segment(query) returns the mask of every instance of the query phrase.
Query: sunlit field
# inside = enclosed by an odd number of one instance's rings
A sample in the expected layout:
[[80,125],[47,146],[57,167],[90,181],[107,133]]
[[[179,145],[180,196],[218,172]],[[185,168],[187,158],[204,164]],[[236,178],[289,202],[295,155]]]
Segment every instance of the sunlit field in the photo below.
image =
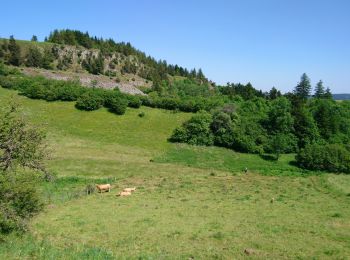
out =
[[[178,113],[152,108],[128,109],[125,115],[117,116],[103,109],[93,112],[83,112],[75,109],[73,102],[46,102],[18,96],[16,92],[0,88],[0,106],[4,107],[11,98],[17,98],[22,105],[24,115],[32,122],[46,129],[51,155],[47,168],[57,176],[56,182],[41,184],[41,190],[46,206],[44,211],[32,220],[29,233],[21,237],[13,234],[0,244],[0,259],[115,259],[238,259],[246,257],[245,249],[249,249],[250,257],[258,259],[284,259],[289,258],[312,259],[350,259],[350,176],[303,171],[293,165],[294,155],[282,155],[278,162],[267,160],[257,155],[237,153],[227,149],[214,147],[198,147],[169,143],[167,139],[175,128],[192,116],[188,113]],[[110,193],[86,195],[85,190],[86,185],[107,182],[113,185]],[[136,192],[131,197],[116,197],[123,188],[137,186]],[[137,115],[141,112],[146,114],[142,118]]]

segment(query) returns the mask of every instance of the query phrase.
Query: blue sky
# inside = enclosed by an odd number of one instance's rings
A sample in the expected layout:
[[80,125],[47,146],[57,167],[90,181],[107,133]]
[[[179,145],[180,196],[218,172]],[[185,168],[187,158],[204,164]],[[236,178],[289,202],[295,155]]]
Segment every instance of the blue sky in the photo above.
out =
[[30,39],[34,33],[41,40],[54,29],[63,29],[67,28],[87,31],[91,34],[107,38],[111,37],[117,41],[129,41],[137,48],[158,59],[166,59],[169,63],[178,64],[188,68],[202,68],[207,77],[220,84],[228,82],[251,82],[256,88],[266,90],[274,86],[284,91],[292,90],[299,80],[301,74],[306,71],[314,86],[320,78],[335,93],[350,92],[350,1],[344,0],[247,0],[243,1],[227,0],[179,0],[175,1],[163,0],[109,0],[32,1],[4,1],[1,5],[0,37],[8,37],[13,34],[17,39]]

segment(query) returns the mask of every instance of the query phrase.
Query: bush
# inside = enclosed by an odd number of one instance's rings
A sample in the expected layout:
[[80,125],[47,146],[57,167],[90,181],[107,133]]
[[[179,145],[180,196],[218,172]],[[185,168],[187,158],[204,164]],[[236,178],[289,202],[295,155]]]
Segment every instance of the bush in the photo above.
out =
[[266,132],[260,124],[254,120],[250,118],[240,116],[233,127],[233,139],[232,148],[237,151],[249,153],[253,153],[260,154],[264,152],[264,146],[267,142]]
[[61,81],[57,81],[54,85],[55,88],[57,88],[57,96],[58,100],[67,101],[76,101],[78,98],[80,96],[87,90],[85,89],[77,83],[73,81],[69,81],[65,82]]
[[[15,231],[24,232],[27,228],[28,220],[41,210],[43,206],[37,191],[36,177],[34,175],[26,173],[19,173],[13,172],[9,173],[1,172],[0,175],[0,187],[1,185],[0,194],[0,233],[5,234]],[[16,186],[12,184],[16,182]]]
[[162,98],[160,101],[160,102],[158,106],[161,108],[171,110],[175,110],[179,108],[179,103],[181,102],[177,99],[173,98]]
[[224,112],[220,111],[213,114],[213,120],[211,124],[211,129],[215,137],[214,140],[215,145],[220,146],[231,148],[233,141],[233,126],[232,121],[230,115]]
[[32,81],[23,92],[24,95],[30,98],[35,99],[46,99],[47,90],[45,90],[44,86],[40,83],[42,82],[38,82]]
[[19,74],[19,70],[16,68],[11,68],[7,66],[0,60],[0,74],[1,76],[5,76],[13,74],[13,75],[18,74]]
[[297,142],[296,138],[295,137],[292,133],[286,134],[282,133],[278,133],[278,134],[268,136],[268,141],[265,148],[264,147],[265,152],[270,152],[276,155],[275,159],[278,160],[280,156],[280,154],[285,153],[290,153],[296,150]]
[[80,109],[81,110],[91,111],[99,109],[103,104],[103,100],[99,94],[93,91],[87,91],[87,92],[80,96],[77,100],[76,104],[76,108]]
[[214,137],[211,131],[210,126],[212,122],[212,115],[204,111],[200,111],[200,112],[193,116],[190,120],[186,122],[180,127],[175,129],[172,135],[169,140],[173,142],[182,142],[187,143],[193,145],[213,145],[214,141]]
[[124,98],[120,97],[113,97],[115,98],[111,99],[109,106],[109,110],[114,113],[119,115],[123,115],[125,112],[128,105],[128,101]]
[[4,76],[0,76],[0,86],[4,88],[10,89],[14,89],[14,79],[9,77]]
[[142,112],[137,115],[141,118],[142,118],[146,115],[144,114],[146,113]]
[[0,187],[1,185],[0,194],[1,199],[0,202],[0,233],[5,234],[15,231],[26,231],[28,220],[42,209],[43,205],[40,199],[36,182],[37,178],[33,174],[12,172],[10,173],[0,172]]
[[324,171],[337,172],[350,173],[350,151],[345,146],[338,144],[308,144],[304,148],[300,150],[296,157],[296,161],[299,166],[306,169],[313,170],[320,170]]
[[131,95],[127,95],[128,105],[129,107],[136,108],[140,108],[141,104],[141,101],[139,97],[137,96]]
[[45,169],[44,161],[47,156],[46,144],[44,140],[45,134],[36,126],[31,126],[19,112],[19,106],[17,102],[11,101],[6,109],[0,113],[0,209],[0,233],[9,233],[13,231],[24,231],[28,220],[36,213],[40,211],[42,205],[39,198],[37,183],[38,175],[34,175],[34,172],[43,172],[45,177],[50,175]]
[[113,91],[106,91],[104,97],[104,106],[108,108],[110,108],[113,100],[117,98],[117,99],[119,98],[123,98],[123,95],[118,88],[114,88],[116,89],[113,89]]
[[26,56],[25,63],[26,66],[31,67],[42,67],[43,65],[43,59],[44,59],[43,55],[39,49],[35,47],[30,47]]
[[147,96],[141,96],[140,99],[141,99],[142,105],[150,107],[156,107],[156,99],[158,98],[150,95]]
[[179,105],[179,110],[186,112],[196,112],[202,109],[204,106],[201,105],[201,103],[194,99],[189,99],[182,101]]

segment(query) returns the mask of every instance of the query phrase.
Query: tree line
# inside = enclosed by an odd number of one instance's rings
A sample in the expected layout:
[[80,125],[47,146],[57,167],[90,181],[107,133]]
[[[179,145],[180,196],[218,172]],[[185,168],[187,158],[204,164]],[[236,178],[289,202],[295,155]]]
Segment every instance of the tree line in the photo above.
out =
[[[48,101],[75,101],[78,109],[90,111],[99,109],[103,106],[107,108],[111,111],[121,115],[125,113],[127,107],[138,108],[142,105],[157,108],[187,112],[196,112],[201,110],[205,110],[209,111],[213,108],[224,104],[223,97],[214,95],[207,97],[186,95],[181,97],[172,95],[161,96],[156,92],[149,93],[147,96],[133,95],[120,92],[118,88],[112,90],[104,89],[95,86],[88,88],[81,85],[79,81],[68,81],[47,79],[39,76],[33,77],[24,75],[14,68],[9,67],[0,62],[0,85],[4,88],[18,90],[23,95],[33,99],[40,99]],[[184,85],[189,86],[198,87],[199,85],[194,84],[191,80]]]
[[182,142],[197,145],[213,145],[225,147],[241,152],[263,154],[274,154],[276,161],[282,153],[297,153],[296,161],[300,167],[313,170],[326,170],[336,172],[350,172],[350,102],[337,102],[333,100],[330,90],[323,87],[322,81],[318,82],[315,88],[314,95],[311,95],[311,88],[310,80],[307,75],[303,74],[300,81],[292,92],[284,95],[262,95],[258,92],[248,97],[247,94],[255,92],[248,85],[247,92],[242,94],[239,98],[232,99],[236,90],[242,87],[234,85],[227,86],[233,90],[225,90],[233,102],[209,111],[201,111],[175,130],[169,140],[173,142]]
[[[105,58],[112,57],[114,53],[119,53],[127,57],[121,69],[121,73],[127,73],[136,74],[145,79],[150,80],[157,86],[162,81],[169,81],[169,76],[179,76],[194,80],[200,84],[209,82],[201,69],[195,69],[189,70],[178,65],[169,64],[164,60],[158,61],[133,47],[130,43],[126,43],[122,42],[118,43],[111,39],[104,40],[103,38],[91,37],[88,33],[84,33],[74,30],[54,30],[44,41],[55,44],[52,46],[46,46],[43,51],[34,44],[31,45],[28,50],[23,50],[12,35],[9,40],[4,40],[0,47],[0,59],[3,59],[8,65],[19,66],[24,65],[30,67],[35,67],[47,69],[54,69],[53,62],[57,60],[57,69],[63,70],[67,69],[72,62],[72,57],[68,55],[63,57],[59,57],[60,46],[67,45],[81,46],[90,50],[94,49],[98,49],[99,53],[97,57],[90,54],[87,58],[80,61],[82,68],[93,74],[104,74],[108,76],[115,76],[112,70],[105,69]],[[128,57],[136,57],[139,64],[132,63]],[[109,68],[116,68],[113,62],[108,64]],[[32,41],[37,43],[37,37],[33,36]]]
[[178,65],[169,64],[164,60],[160,60],[158,61],[132,46],[129,42],[116,42],[112,39],[104,39],[90,36],[88,32],[83,33],[83,32],[76,30],[71,30],[68,29],[64,30],[54,30],[49,36],[45,38],[45,41],[60,44],[65,44],[69,45],[82,46],[88,49],[93,49],[91,48],[99,49],[103,55],[108,55],[114,52],[118,52],[123,54],[126,56],[136,56],[140,62],[146,65],[151,69],[142,72],[144,78],[151,80],[157,83],[162,80],[166,80],[168,74],[172,76],[179,76],[196,79],[201,82],[207,82],[207,79],[201,69],[196,70],[196,69],[189,70]]
[[[298,153],[298,162],[301,167],[313,168],[335,169],[329,162],[320,163],[316,160],[313,167],[303,159],[308,153],[303,153],[304,149],[313,149],[318,152],[317,146],[330,147],[332,155],[346,153],[349,142],[349,107],[348,102],[337,103],[333,100],[331,90],[323,86],[323,82],[319,81],[315,87],[313,94],[310,79],[304,73],[293,91],[284,95],[274,87],[268,92],[263,92],[254,88],[250,83],[244,84],[229,83],[225,86],[216,86],[207,82],[200,82],[193,77],[180,80],[158,79],[154,81],[151,89],[144,89],[148,96],[132,97],[113,91],[83,88],[79,83],[50,81],[42,78],[31,79],[22,75],[2,76],[0,80],[0,84],[5,87],[18,89],[28,97],[49,100],[65,100],[69,97],[73,101],[77,101],[77,109],[94,110],[102,106],[106,107],[112,112],[123,114],[127,106],[136,106],[143,105],[152,107],[191,112],[205,111],[211,116],[199,114],[194,116],[196,122],[203,120],[208,136],[197,139],[202,132],[196,132],[195,127],[203,128],[190,121],[180,128],[176,130],[170,140],[180,142],[202,145],[215,145],[227,147],[238,151],[252,153],[273,153],[277,159],[281,153]],[[2,45],[0,56],[8,63],[16,66],[21,65],[21,50],[12,36],[9,41]],[[28,52],[25,62],[32,66],[43,66],[56,56],[56,52],[53,48],[49,55],[33,55],[36,51]],[[102,67],[99,56],[86,64],[87,70],[98,70]],[[96,44],[105,45],[107,41],[92,38],[92,42]],[[339,146],[345,149],[335,153],[332,149]],[[338,158],[331,161],[345,161]],[[330,157],[323,154],[319,158]],[[83,44],[79,41],[75,40],[77,44]],[[126,70],[134,70],[131,66]],[[163,72],[167,74],[163,66]],[[114,101],[110,101],[113,95]]]

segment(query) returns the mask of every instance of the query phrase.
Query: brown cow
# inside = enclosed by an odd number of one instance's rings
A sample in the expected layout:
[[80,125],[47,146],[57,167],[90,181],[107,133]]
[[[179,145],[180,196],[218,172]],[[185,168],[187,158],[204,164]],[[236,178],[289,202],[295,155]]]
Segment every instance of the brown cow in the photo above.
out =
[[122,191],[127,192],[134,192],[136,189],[136,187],[132,187],[134,188],[124,188],[124,190]]
[[109,193],[111,189],[111,185],[109,184],[99,184],[101,185],[96,185],[97,190],[101,193],[105,191],[106,192],[108,191]]
[[131,192],[129,191],[123,191],[119,193],[118,192],[117,196],[127,196],[131,195]]

